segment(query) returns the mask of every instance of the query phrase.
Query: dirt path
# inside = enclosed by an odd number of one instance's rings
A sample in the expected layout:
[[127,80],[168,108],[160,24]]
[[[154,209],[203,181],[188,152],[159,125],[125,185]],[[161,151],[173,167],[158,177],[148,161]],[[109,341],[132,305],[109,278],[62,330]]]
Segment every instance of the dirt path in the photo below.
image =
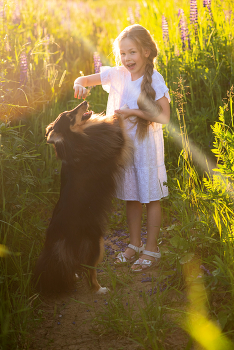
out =
[[[145,347],[136,343],[125,334],[121,335],[120,331],[115,332],[115,325],[112,325],[113,329],[102,327],[102,315],[111,315],[113,306],[120,294],[125,308],[138,303],[142,303],[142,295],[155,296],[155,287],[152,287],[152,281],[160,274],[162,274],[162,267],[157,268],[147,273],[133,274],[129,274],[128,266],[115,269],[113,265],[113,259],[115,252],[125,248],[127,245],[128,236],[125,230],[116,230],[109,235],[106,239],[105,245],[106,251],[106,259],[102,266],[98,269],[98,278],[102,286],[110,287],[111,291],[108,295],[97,295],[91,293],[88,287],[82,279],[78,280],[76,289],[72,292],[54,299],[43,299],[36,316],[37,318],[41,317],[41,321],[31,335],[31,341],[30,350],[43,350],[48,349],[55,350],[94,350],[131,349],[135,350],[146,349]],[[174,325],[170,329],[170,325],[165,329],[162,328],[159,343],[161,342],[162,349],[170,349],[177,350],[186,349],[189,340],[187,335],[179,327]],[[169,303],[177,307],[184,303],[185,297],[184,292],[176,293],[173,289],[166,294],[165,304]],[[161,291],[167,287],[163,282],[160,286]],[[145,232],[142,232],[142,239],[144,242]],[[118,312],[118,306],[113,311],[114,313]],[[106,270],[107,265],[109,269],[108,273]],[[120,317],[124,316],[120,312]],[[146,332],[143,328],[142,332]]]

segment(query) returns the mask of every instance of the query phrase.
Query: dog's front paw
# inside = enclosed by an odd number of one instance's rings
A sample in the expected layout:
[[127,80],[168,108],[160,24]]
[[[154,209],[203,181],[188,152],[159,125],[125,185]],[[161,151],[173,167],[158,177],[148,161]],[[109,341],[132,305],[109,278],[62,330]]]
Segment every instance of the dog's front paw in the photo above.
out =
[[95,293],[98,294],[105,294],[109,292],[111,290],[105,287],[100,287],[100,289]]

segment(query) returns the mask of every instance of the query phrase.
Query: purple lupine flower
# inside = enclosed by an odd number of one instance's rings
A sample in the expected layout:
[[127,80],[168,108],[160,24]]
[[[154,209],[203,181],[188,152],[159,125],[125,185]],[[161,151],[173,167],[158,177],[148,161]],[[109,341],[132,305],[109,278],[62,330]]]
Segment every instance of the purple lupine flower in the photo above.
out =
[[128,7],[128,12],[129,16],[128,19],[132,25],[133,24],[135,23],[135,17],[134,19],[133,11],[131,7]]
[[206,7],[210,12],[211,6],[211,0],[203,0],[203,7]]
[[188,30],[187,26],[186,19],[183,9],[179,9],[178,13],[179,19],[180,17],[179,23],[179,27],[181,35],[182,45],[183,51],[186,47],[186,43],[188,46]]
[[14,10],[12,19],[13,23],[19,25],[21,21],[21,16],[20,16],[21,14],[20,7],[18,2],[16,2],[15,10]]
[[162,23],[163,39],[164,43],[168,42],[169,40],[169,36],[168,23],[164,15],[162,15]]
[[96,52],[95,51],[93,56],[94,62],[94,67],[95,73],[99,73],[100,72],[100,68],[102,65],[100,57],[98,53]]
[[198,15],[197,4],[197,0],[190,0],[190,23],[196,26],[198,21]]
[[137,20],[138,21],[139,21],[141,16],[140,15],[140,6],[138,2],[136,5],[135,14],[135,16]]
[[200,268],[204,271],[210,276],[212,275],[210,272],[204,265],[200,265]]
[[26,53],[23,51],[20,56],[20,82],[22,85],[26,83],[27,81],[27,74],[28,70],[27,57]]
[[5,8],[4,2],[1,0],[0,3],[0,20],[3,20],[5,17],[5,11],[4,6]]
[[211,18],[212,20],[213,15],[212,17],[211,6],[211,0],[203,0],[203,7],[205,7],[208,11]]

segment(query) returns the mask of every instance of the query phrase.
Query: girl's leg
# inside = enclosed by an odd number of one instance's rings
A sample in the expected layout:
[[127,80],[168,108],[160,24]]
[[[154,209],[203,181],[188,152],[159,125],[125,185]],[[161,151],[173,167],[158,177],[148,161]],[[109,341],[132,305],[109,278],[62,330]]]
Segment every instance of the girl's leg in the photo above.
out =
[[[142,204],[138,201],[127,201],[126,204],[126,208],[127,220],[130,236],[130,243],[134,245],[135,246],[140,247],[141,243],[141,229],[142,209]],[[131,254],[131,255],[136,252],[130,248],[127,248]]]
[[[159,235],[161,222],[161,208],[160,201],[153,201],[151,202],[146,204],[147,212],[147,242],[145,247],[145,251],[146,250],[154,252],[158,252],[157,241]],[[153,260],[154,258],[150,256],[146,255],[141,255],[141,259]],[[137,265],[133,265],[131,269],[136,269],[140,267]]]
[[[136,247],[140,247],[141,243],[141,228],[142,208],[142,204],[138,201],[126,201],[126,209],[127,221],[129,229],[130,237],[130,243]],[[124,254],[127,258],[131,258],[136,253],[135,250],[131,249],[132,248],[127,248]]]
[[161,223],[161,206],[160,201],[153,201],[147,204],[146,203],[147,211],[147,241],[146,245],[145,250],[147,250],[155,252],[157,251],[157,242],[159,235]]

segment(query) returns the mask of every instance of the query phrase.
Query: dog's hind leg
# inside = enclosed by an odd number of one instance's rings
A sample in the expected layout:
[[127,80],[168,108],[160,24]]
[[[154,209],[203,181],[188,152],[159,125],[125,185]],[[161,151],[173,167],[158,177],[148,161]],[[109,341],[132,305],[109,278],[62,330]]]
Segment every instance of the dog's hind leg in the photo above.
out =
[[93,291],[97,294],[106,294],[109,290],[109,289],[105,287],[101,287],[97,280],[97,273],[96,268],[91,270],[90,271],[90,275],[89,273],[90,279],[91,287]]
[[100,253],[98,258],[96,262],[95,263],[93,268],[87,268],[86,272],[86,276],[90,285],[91,285],[91,289],[97,294],[105,294],[110,291],[109,290],[109,289],[105,287],[101,287],[97,280],[97,271],[96,269],[98,264],[103,260],[104,248],[104,241],[102,237],[100,240]]

